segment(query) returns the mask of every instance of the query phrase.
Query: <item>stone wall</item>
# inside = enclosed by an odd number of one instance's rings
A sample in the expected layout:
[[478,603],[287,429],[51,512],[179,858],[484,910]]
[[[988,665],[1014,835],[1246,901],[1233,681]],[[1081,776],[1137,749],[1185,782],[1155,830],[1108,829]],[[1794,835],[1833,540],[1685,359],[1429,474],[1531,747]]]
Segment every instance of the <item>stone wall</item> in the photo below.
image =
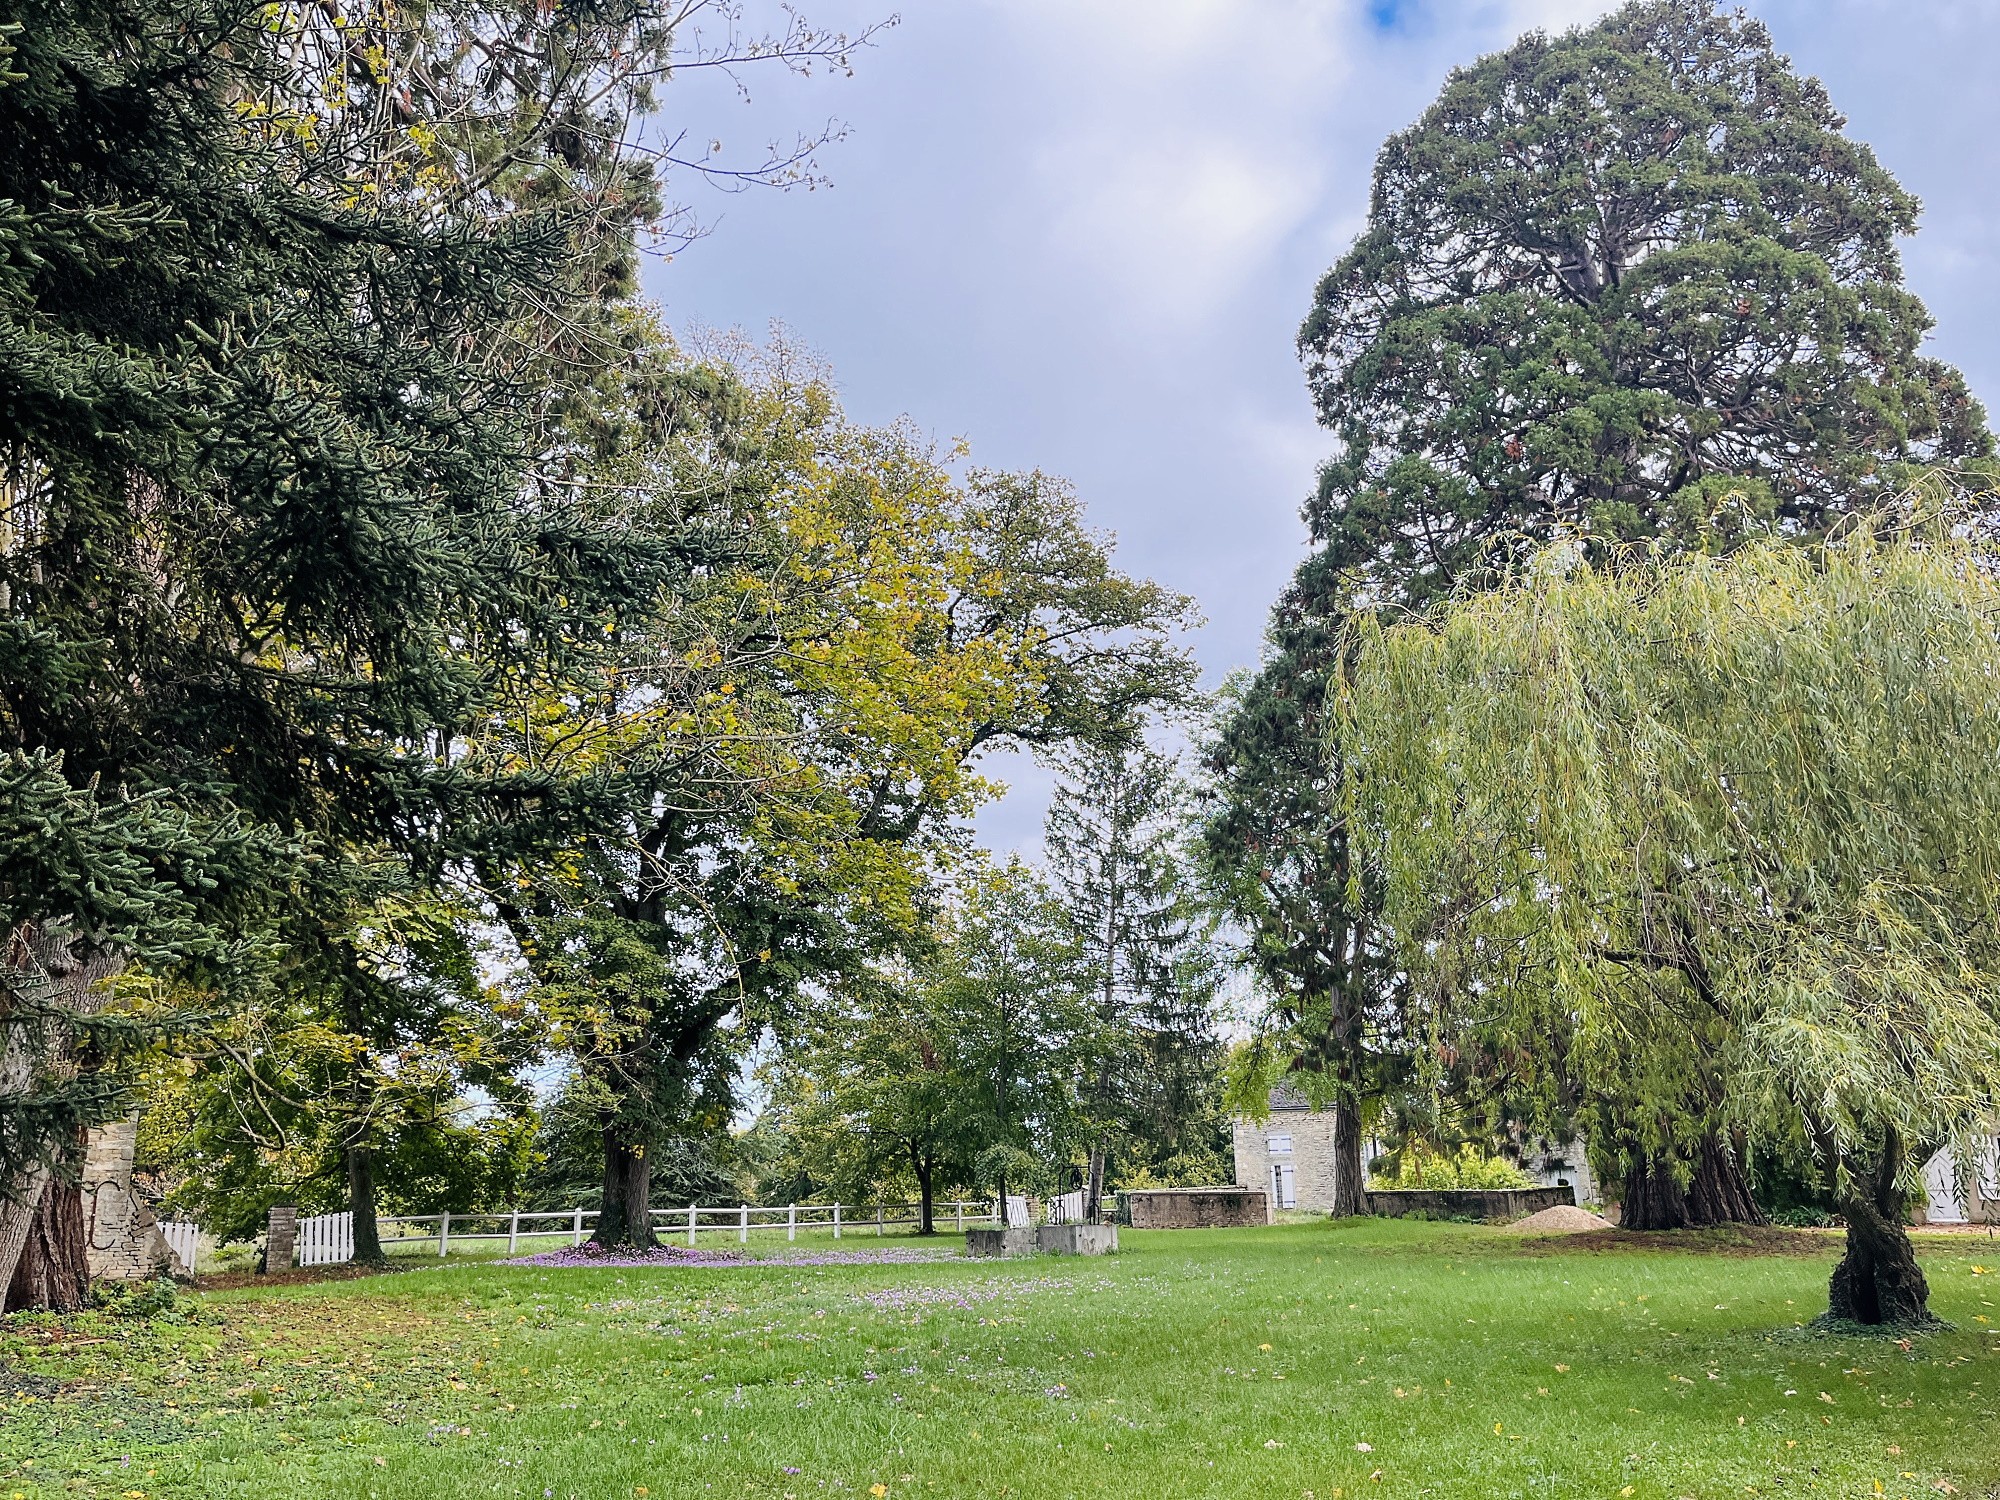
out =
[[1369,1201],[1370,1211],[1378,1216],[1399,1217],[1420,1214],[1438,1218],[1467,1217],[1505,1223],[1554,1206],[1575,1204],[1575,1191],[1570,1185],[1513,1190],[1370,1190]]
[[1268,1194],[1261,1190],[1238,1187],[1137,1190],[1123,1194],[1133,1229],[1162,1229],[1261,1226],[1272,1222]]
[[133,1172],[138,1114],[89,1132],[82,1183],[83,1211],[87,1232],[87,1262],[91,1278],[120,1281],[149,1280],[164,1272],[182,1278],[188,1273],[161,1233],[155,1216],[133,1188]]

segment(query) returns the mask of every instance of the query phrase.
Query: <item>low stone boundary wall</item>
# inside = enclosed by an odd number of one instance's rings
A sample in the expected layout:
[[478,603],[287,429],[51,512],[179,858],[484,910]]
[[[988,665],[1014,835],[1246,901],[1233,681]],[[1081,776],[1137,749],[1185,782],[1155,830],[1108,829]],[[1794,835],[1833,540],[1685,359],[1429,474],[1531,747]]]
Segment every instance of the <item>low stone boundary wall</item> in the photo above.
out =
[[968,1255],[981,1258],[1009,1258],[1036,1254],[1038,1250],[1037,1232],[1033,1227],[1018,1226],[1007,1228],[980,1228],[967,1230],[965,1236]]
[[1036,1232],[1037,1249],[1044,1254],[1104,1255],[1118,1253],[1117,1225],[1109,1224],[1042,1225]]
[[1575,1204],[1574,1187],[1567,1185],[1514,1190],[1370,1190],[1367,1195],[1370,1211],[1377,1216],[1400,1217],[1418,1214],[1436,1218],[1469,1217],[1490,1221],[1509,1222],[1554,1206]]
[[1240,1187],[1206,1187],[1198,1188],[1136,1190],[1124,1194],[1132,1229],[1160,1229],[1263,1226],[1272,1222],[1267,1194],[1263,1190]]

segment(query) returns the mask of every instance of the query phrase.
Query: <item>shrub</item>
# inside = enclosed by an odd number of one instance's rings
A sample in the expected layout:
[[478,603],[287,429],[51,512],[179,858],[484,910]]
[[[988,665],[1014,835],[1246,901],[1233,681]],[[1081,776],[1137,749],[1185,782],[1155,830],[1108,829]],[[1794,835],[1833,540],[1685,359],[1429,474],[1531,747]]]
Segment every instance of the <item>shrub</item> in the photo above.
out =
[[170,1321],[181,1321],[177,1307],[178,1289],[171,1278],[163,1275],[151,1281],[132,1283],[100,1281],[92,1285],[92,1300],[97,1307],[118,1317]]
[[1482,1156],[1470,1142],[1461,1146],[1455,1156],[1448,1157],[1423,1144],[1413,1141],[1400,1152],[1396,1172],[1379,1184],[1387,1190],[1518,1189],[1533,1187],[1535,1183],[1515,1164],[1500,1158]]

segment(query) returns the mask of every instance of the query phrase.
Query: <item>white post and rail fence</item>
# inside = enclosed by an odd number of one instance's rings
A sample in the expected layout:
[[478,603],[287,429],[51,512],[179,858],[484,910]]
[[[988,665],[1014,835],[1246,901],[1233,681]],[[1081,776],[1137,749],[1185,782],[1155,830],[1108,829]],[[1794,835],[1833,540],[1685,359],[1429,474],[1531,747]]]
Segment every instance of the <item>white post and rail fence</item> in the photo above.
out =
[[[916,1227],[920,1222],[920,1205],[913,1203],[858,1205],[835,1202],[826,1204],[754,1205],[694,1205],[650,1210],[655,1232],[694,1247],[701,1236],[733,1233],[739,1243],[748,1243],[751,1231],[785,1231],[786,1241],[795,1241],[801,1230],[831,1230],[832,1238],[871,1231],[879,1237],[891,1228]],[[377,1217],[378,1235],[386,1254],[434,1244],[437,1257],[446,1257],[455,1243],[505,1244],[509,1255],[518,1252],[524,1240],[560,1240],[579,1247],[595,1223],[598,1212],[580,1207],[557,1211],[508,1211]],[[344,1263],[353,1259],[353,1217],[350,1212],[299,1218],[294,1209],[271,1209],[266,1264],[312,1266]],[[953,1200],[933,1203],[933,1225],[962,1232],[966,1227],[998,1222],[997,1206],[991,1201]],[[1010,1220],[1023,1211],[1010,1201]]]

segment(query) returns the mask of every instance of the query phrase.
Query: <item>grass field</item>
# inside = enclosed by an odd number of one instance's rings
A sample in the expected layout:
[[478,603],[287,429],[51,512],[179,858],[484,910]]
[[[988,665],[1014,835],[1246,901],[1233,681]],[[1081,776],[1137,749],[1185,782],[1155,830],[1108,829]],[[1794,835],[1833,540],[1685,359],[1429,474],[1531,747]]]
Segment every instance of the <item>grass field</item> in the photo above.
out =
[[548,1269],[462,1263],[354,1279],[208,1292],[183,1301],[187,1322],[19,1318],[0,1324],[0,1496],[564,1497],[794,1496],[1241,1496],[1283,1500],[1416,1496],[2000,1495],[2000,1246],[1971,1238],[1923,1244],[1937,1311],[1957,1327],[1910,1343],[1821,1337],[1797,1327],[1820,1309],[1835,1240],[1801,1238],[1805,1253],[1582,1248],[1467,1226],[1365,1221],[1242,1231],[1129,1234],[1117,1259],[667,1270]]

